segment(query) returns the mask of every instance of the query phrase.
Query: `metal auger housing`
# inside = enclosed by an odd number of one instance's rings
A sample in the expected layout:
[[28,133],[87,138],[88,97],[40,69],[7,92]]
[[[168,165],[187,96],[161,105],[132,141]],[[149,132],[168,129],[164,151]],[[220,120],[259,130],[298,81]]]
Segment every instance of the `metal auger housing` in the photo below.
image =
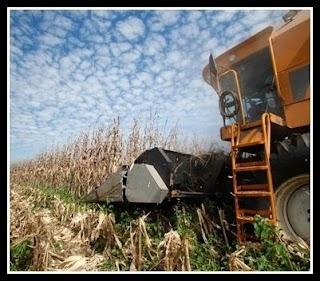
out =
[[104,202],[109,201],[116,202],[153,203],[160,203],[166,198],[196,197],[207,196],[213,194],[216,182],[222,168],[226,164],[227,158],[223,153],[203,155],[200,158],[193,155],[176,152],[156,147],[142,153],[131,166],[124,166],[115,173],[108,177],[106,181],[99,187],[90,192],[84,199],[85,202]]

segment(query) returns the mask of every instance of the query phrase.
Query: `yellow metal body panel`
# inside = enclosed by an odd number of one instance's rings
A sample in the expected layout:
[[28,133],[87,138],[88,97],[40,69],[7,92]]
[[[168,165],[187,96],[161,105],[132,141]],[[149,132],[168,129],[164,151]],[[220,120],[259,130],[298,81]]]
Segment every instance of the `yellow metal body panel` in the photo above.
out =
[[310,11],[301,11],[296,15],[292,21],[286,24],[273,32],[271,36],[271,42],[275,59],[275,63],[276,71],[279,73],[288,69],[304,63],[310,61]]
[[[225,141],[229,141],[231,140],[232,132],[232,125],[228,125],[220,128],[220,138]],[[274,114],[270,113],[269,114],[270,122],[276,124],[280,126],[286,126],[286,122],[280,117]],[[241,128],[242,132],[249,128],[261,128],[261,120],[246,124],[242,124],[240,128]],[[249,138],[241,140],[243,144],[247,140],[249,141],[247,142],[252,142],[259,141],[258,139],[256,140],[250,139],[250,136],[247,137]],[[237,136],[237,131],[233,132],[234,136]],[[241,133],[244,134],[245,136],[245,133]],[[296,115],[296,110],[295,113]]]
[[220,129],[220,138],[225,141],[230,141],[231,137],[231,134],[232,126],[228,126],[230,125],[222,127]]
[[309,125],[310,123],[310,99],[307,99],[297,103],[293,103],[286,106],[285,105],[285,109],[286,119],[288,123],[288,127],[296,128],[305,125]]
[[248,144],[257,142],[261,142],[263,139],[262,130],[261,126],[250,129],[242,131],[239,140],[239,144]]
[[[254,53],[263,48],[269,46],[269,38],[274,28],[270,26],[253,36],[243,42],[217,57],[215,60],[217,66],[218,74],[222,74],[232,68],[232,65]],[[219,90],[216,79],[210,74],[209,65],[205,65],[207,66],[203,70],[203,74],[204,80],[212,86],[216,91],[219,95]]]
[[[290,84],[289,75],[290,72],[298,70],[305,66],[307,67],[309,64],[309,62],[303,64],[285,71],[281,72],[277,74],[278,83],[279,83],[280,94],[282,98],[284,107],[287,105],[291,104],[296,102],[293,97],[292,93],[294,89],[292,89],[292,85]],[[310,99],[310,86],[309,84],[303,95],[303,99]]]
[[[268,40],[273,31],[273,27],[269,26],[253,36],[224,53],[216,58],[215,61],[218,67],[218,71],[220,74],[227,70],[228,67],[232,68],[232,65],[245,58],[249,56],[259,50],[270,45]],[[219,65],[224,66],[219,68]]]
[[304,67],[309,67],[310,63],[310,11],[300,11],[294,18],[294,19],[273,32],[270,38],[270,44],[277,84],[278,92],[283,101],[285,117],[287,126],[292,128],[309,125],[310,123],[310,88],[308,84],[304,93],[299,93],[299,100],[294,94],[295,90],[290,79],[291,74],[298,71]]

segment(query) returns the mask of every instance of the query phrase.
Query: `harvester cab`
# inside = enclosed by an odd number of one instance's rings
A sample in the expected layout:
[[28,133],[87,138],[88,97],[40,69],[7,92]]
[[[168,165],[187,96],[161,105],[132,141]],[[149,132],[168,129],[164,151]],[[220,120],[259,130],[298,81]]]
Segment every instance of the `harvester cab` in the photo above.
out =
[[[270,113],[279,117],[289,128],[308,126],[310,122],[310,22],[310,11],[291,11],[283,18],[287,21],[277,29],[270,26],[214,59],[210,54],[208,65],[203,69],[203,78],[219,94],[219,107],[225,126],[221,130],[225,130],[226,125],[236,122],[245,125],[261,120],[262,113]],[[297,109],[303,110],[305,114],[297,118]],[[223,131],[221,136],[222,140],[228,140]]]

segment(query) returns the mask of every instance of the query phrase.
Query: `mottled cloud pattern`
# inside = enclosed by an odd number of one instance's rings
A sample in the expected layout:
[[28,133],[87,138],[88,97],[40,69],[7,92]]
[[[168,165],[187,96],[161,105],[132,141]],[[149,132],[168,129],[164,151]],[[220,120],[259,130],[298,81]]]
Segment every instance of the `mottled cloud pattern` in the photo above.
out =
[[215,56],[220,54],[228,48],[268,26],[279,23],[287,10],[279,9],[271,10],[171,10],[166,10],[26,10],[14,9],[10,10],[10,32],[9,36],[10,58],[10,101],[9,105],[10,119],[10,161],[17,161],[34,155],[53,144],[66,142],[70,136],[103,124],[109,124],[113,118],[119,116],[123,127],[130,128],[134,117],[147,118],[151,112],[156,112],[159,119],[168,122],[168,127],[177,123],[183,134],[187,136],[195,135],[208,143],[219,142],[219,128],[222,124],[217,104],[217,95],[202,79],[202,69],[207,63],[210,52]]

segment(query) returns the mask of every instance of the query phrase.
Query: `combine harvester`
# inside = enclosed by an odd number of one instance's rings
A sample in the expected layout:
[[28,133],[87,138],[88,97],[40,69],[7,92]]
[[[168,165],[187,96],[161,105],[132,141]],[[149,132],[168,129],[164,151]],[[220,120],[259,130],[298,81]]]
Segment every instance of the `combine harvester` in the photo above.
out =
[[231,152],[229,157],[221,155],[208,155],[201,158],[159,148],[148,149],[137,158],[132,166],[125,166],[109,177],[103,185],[89,193],[85,198],[85,202],[125,201],[139,203],[160,203],[169,198],[198,197],[209,196],[222,189],[226,189],[229,181],[233,189],[229,196],[234,196],[234,208],[237,227],[237,237],[240,244],[255,239],[252,230],[253,217],[258,214],[268,219],[273,224],[278,223],[287,237],[296,240],[302,239],[310,244],[310,10],[291,10],[283,17],[284,23],[278,27],[268,27],[214,59],[210,54],[209,63],[203,68],[203,78],[215,91],[219,97],[219,107],[223,122],[220,132],[221,139],[230,142]]

